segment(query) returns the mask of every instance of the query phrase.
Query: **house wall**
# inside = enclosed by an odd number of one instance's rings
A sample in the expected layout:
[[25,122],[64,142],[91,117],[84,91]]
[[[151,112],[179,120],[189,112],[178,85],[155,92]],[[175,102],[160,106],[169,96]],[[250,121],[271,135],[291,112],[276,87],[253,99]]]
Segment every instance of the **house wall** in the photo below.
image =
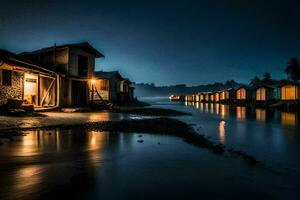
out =
[[[54,54],[54,49],[53,52],[47,52],[46,54],[38,55],[33,55],[29,56],[29,58],[37,61],[45,65],[54,65],[55,62],[57,64],[55,65],[63,69],[63,71],[68,71],[69,53],[69,52],[68,48],[63,48],[65,49],[56,50]],[[55,54],[55,58],[54,60],[54,56]]]
[[69,51],[69,64],[68,62],[69,70],[69,74],[75,76],[79,76],[78,63],[78,57],[79,55],[86,56],[88,59],[88,76],[89,78],[93,76],[95,68],[95,57],[94,55],[77,48],[70,48]]
[[110,79],[110,84],[109,82],[110,88],[110,92],[109,97],[111,101],[118,101],[120,92],[120,80],[117,78],[114,78]]
[[134,98],[134,88],[133,87],[129,87],[129,96],[130,100],[133,100]]
[[210,101],[214,101],[215,99],[214,98],[214,94],[210,94],[209,97],[210,97]]
[[220,100],[220,96],[219,93],[215,93],[215,101],[219,102],[218,101]]
[[247,99],[247,90],[245,88],[241,88],[237,90],[236,93],[236,98],[239,100],[243,100]]
[[[10,86],[6,86],[2,85],[2,82],[0,82],[0,105],[2,105],[6,103],[9,98],[13,99],[17,99],[21,100],[23,97],[24,78],[24,73],[15,71],[12,71],[12,85]],[[4,69],[0,67],[0,75],[2,75],[2,69]],[[10,67],[9,66],[5,64],[2,66],[6,65],[6,67]]]
[[209,94],[205,94],[205,101],[209,101]]
[[59,97],[60,99],[59,104],[61,105],[58,105],[63,107],[66,106],[70,106],[72,103],[71,94],[70,90],[71,92],[71,80],[61,77],[60,80],[60,93]]

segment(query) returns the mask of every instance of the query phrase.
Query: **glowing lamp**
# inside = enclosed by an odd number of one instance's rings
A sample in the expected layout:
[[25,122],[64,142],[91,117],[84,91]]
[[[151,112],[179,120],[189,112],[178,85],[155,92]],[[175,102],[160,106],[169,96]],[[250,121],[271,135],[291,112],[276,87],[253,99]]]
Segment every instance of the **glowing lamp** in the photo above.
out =
[[96,80],[95,79],[91,79],[91,83],[94,84],[96,83]]

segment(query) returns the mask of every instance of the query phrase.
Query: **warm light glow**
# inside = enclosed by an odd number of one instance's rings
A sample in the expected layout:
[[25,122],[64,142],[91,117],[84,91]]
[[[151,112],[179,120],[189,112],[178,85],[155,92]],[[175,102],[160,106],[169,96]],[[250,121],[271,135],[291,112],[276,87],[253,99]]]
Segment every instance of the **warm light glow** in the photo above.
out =
[[245,100],[246,98],[246,89],[245,88],[241,88],[239,89],[238,89],[236,93],[237,99],[241,100]]
[[266,121],[266,110],[264,109],[256,109],[256,119],[260,121]]
[[220,114],[222,118],[229,116],[229,105],[227,105],[221,104],[220,109]]
[[294,85],[288,85],[281,87],[281,99],[284,100],[293,100],[298,99],[298,88]]
[[256,100],[259,100],[257,101],[262,100],[266,100],[266,89],[262,87],[263,88],[258,88],[256,91]]
[[238,119],[245,119],[246,117],[246,107],[243,107],[240,106],[236,107],[236,115]]
[[92,79],[90,80],[92,84],[95,84],[96,82],[96,80],[94,79]]
[[222,120],[219,124],[219,137],[221,142],[224,143],[225,141],[225,123],[226,125],[225,121]]
[[291,125],[295,126],[297,124],[297,120],[296,115],[295,113],[282,112],[281,115],[281,120],[282,124],[287,125]]

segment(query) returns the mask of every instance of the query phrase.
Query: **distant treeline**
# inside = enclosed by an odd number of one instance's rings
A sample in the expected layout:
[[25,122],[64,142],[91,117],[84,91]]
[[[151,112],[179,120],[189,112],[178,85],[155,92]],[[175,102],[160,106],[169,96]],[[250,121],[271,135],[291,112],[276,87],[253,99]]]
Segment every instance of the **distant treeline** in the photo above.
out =
[[194,86],[186,86],[185,84],[181,84],[169,86],[157,86],[156,87],[154,83],[149,84],[145,83],[142,83],[134,84],[136,96],[141,97],[165,96],[169,96],[172,94],[176,95],[193,94],[197,92],[213,91],[220,90],[233,87],[237,87],[243,84],[238,83],[233,80],[229,80],[224,83],[217,83],[204,85]]
[[[136,96],[141,97],[165,96],[175,95],[179,95],[194,94],[199,92],[216,91],[231,88],[235,88],[245,84],[238,83],[233,80],[229,80],[224,83],[216,83],[204,85],[194,86],[186,86],[185,84],[181,84],[169,86],[157,86],[153,83],[149,84],[145,83],[136,83],[134,84]],[[285,72],[287,76],[287,79],[279,80],[272,79],[270,72],[265,72],[262,78],[256,76],[249,81],[249,86],[266,85],[274,86],[279,85],[285,82],[290,81],[296,82],[300,80],[300,60],[296,57],[292,57],[288,62],[285,68]]]

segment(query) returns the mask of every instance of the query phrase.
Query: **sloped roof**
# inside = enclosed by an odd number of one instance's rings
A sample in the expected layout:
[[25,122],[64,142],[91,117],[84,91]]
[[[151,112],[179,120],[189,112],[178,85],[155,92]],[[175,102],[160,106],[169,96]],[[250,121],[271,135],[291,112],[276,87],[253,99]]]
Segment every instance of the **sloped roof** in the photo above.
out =
[[102,71],[97,71],[95,72],[94,73],[95,77],[102,79],[108,79],[117,78],[121,80],[125,79],[120,75],[121,74],[117,71],[106,72]]
[[[55,46],[56,50],[59,50],[65,48],[72,48],[72,47],[81,49],[85,51],[93,54],[97,58],[103,57],[105,56],[93,47],[87,42],[81,42],[83,43],[66,44]],[[30,52],[24,52],[19,55],[30,55],[35,54],[46,53],[52,51],[53,51],[54,46],[49,47],[45,48],[44,48]]]
[[44,67],[25,58],[16,54],[3,49],[0,49],[0,61],[4,62],[9,64],[18,66],[42,72],[52,73],[56,72],[52,70]]

